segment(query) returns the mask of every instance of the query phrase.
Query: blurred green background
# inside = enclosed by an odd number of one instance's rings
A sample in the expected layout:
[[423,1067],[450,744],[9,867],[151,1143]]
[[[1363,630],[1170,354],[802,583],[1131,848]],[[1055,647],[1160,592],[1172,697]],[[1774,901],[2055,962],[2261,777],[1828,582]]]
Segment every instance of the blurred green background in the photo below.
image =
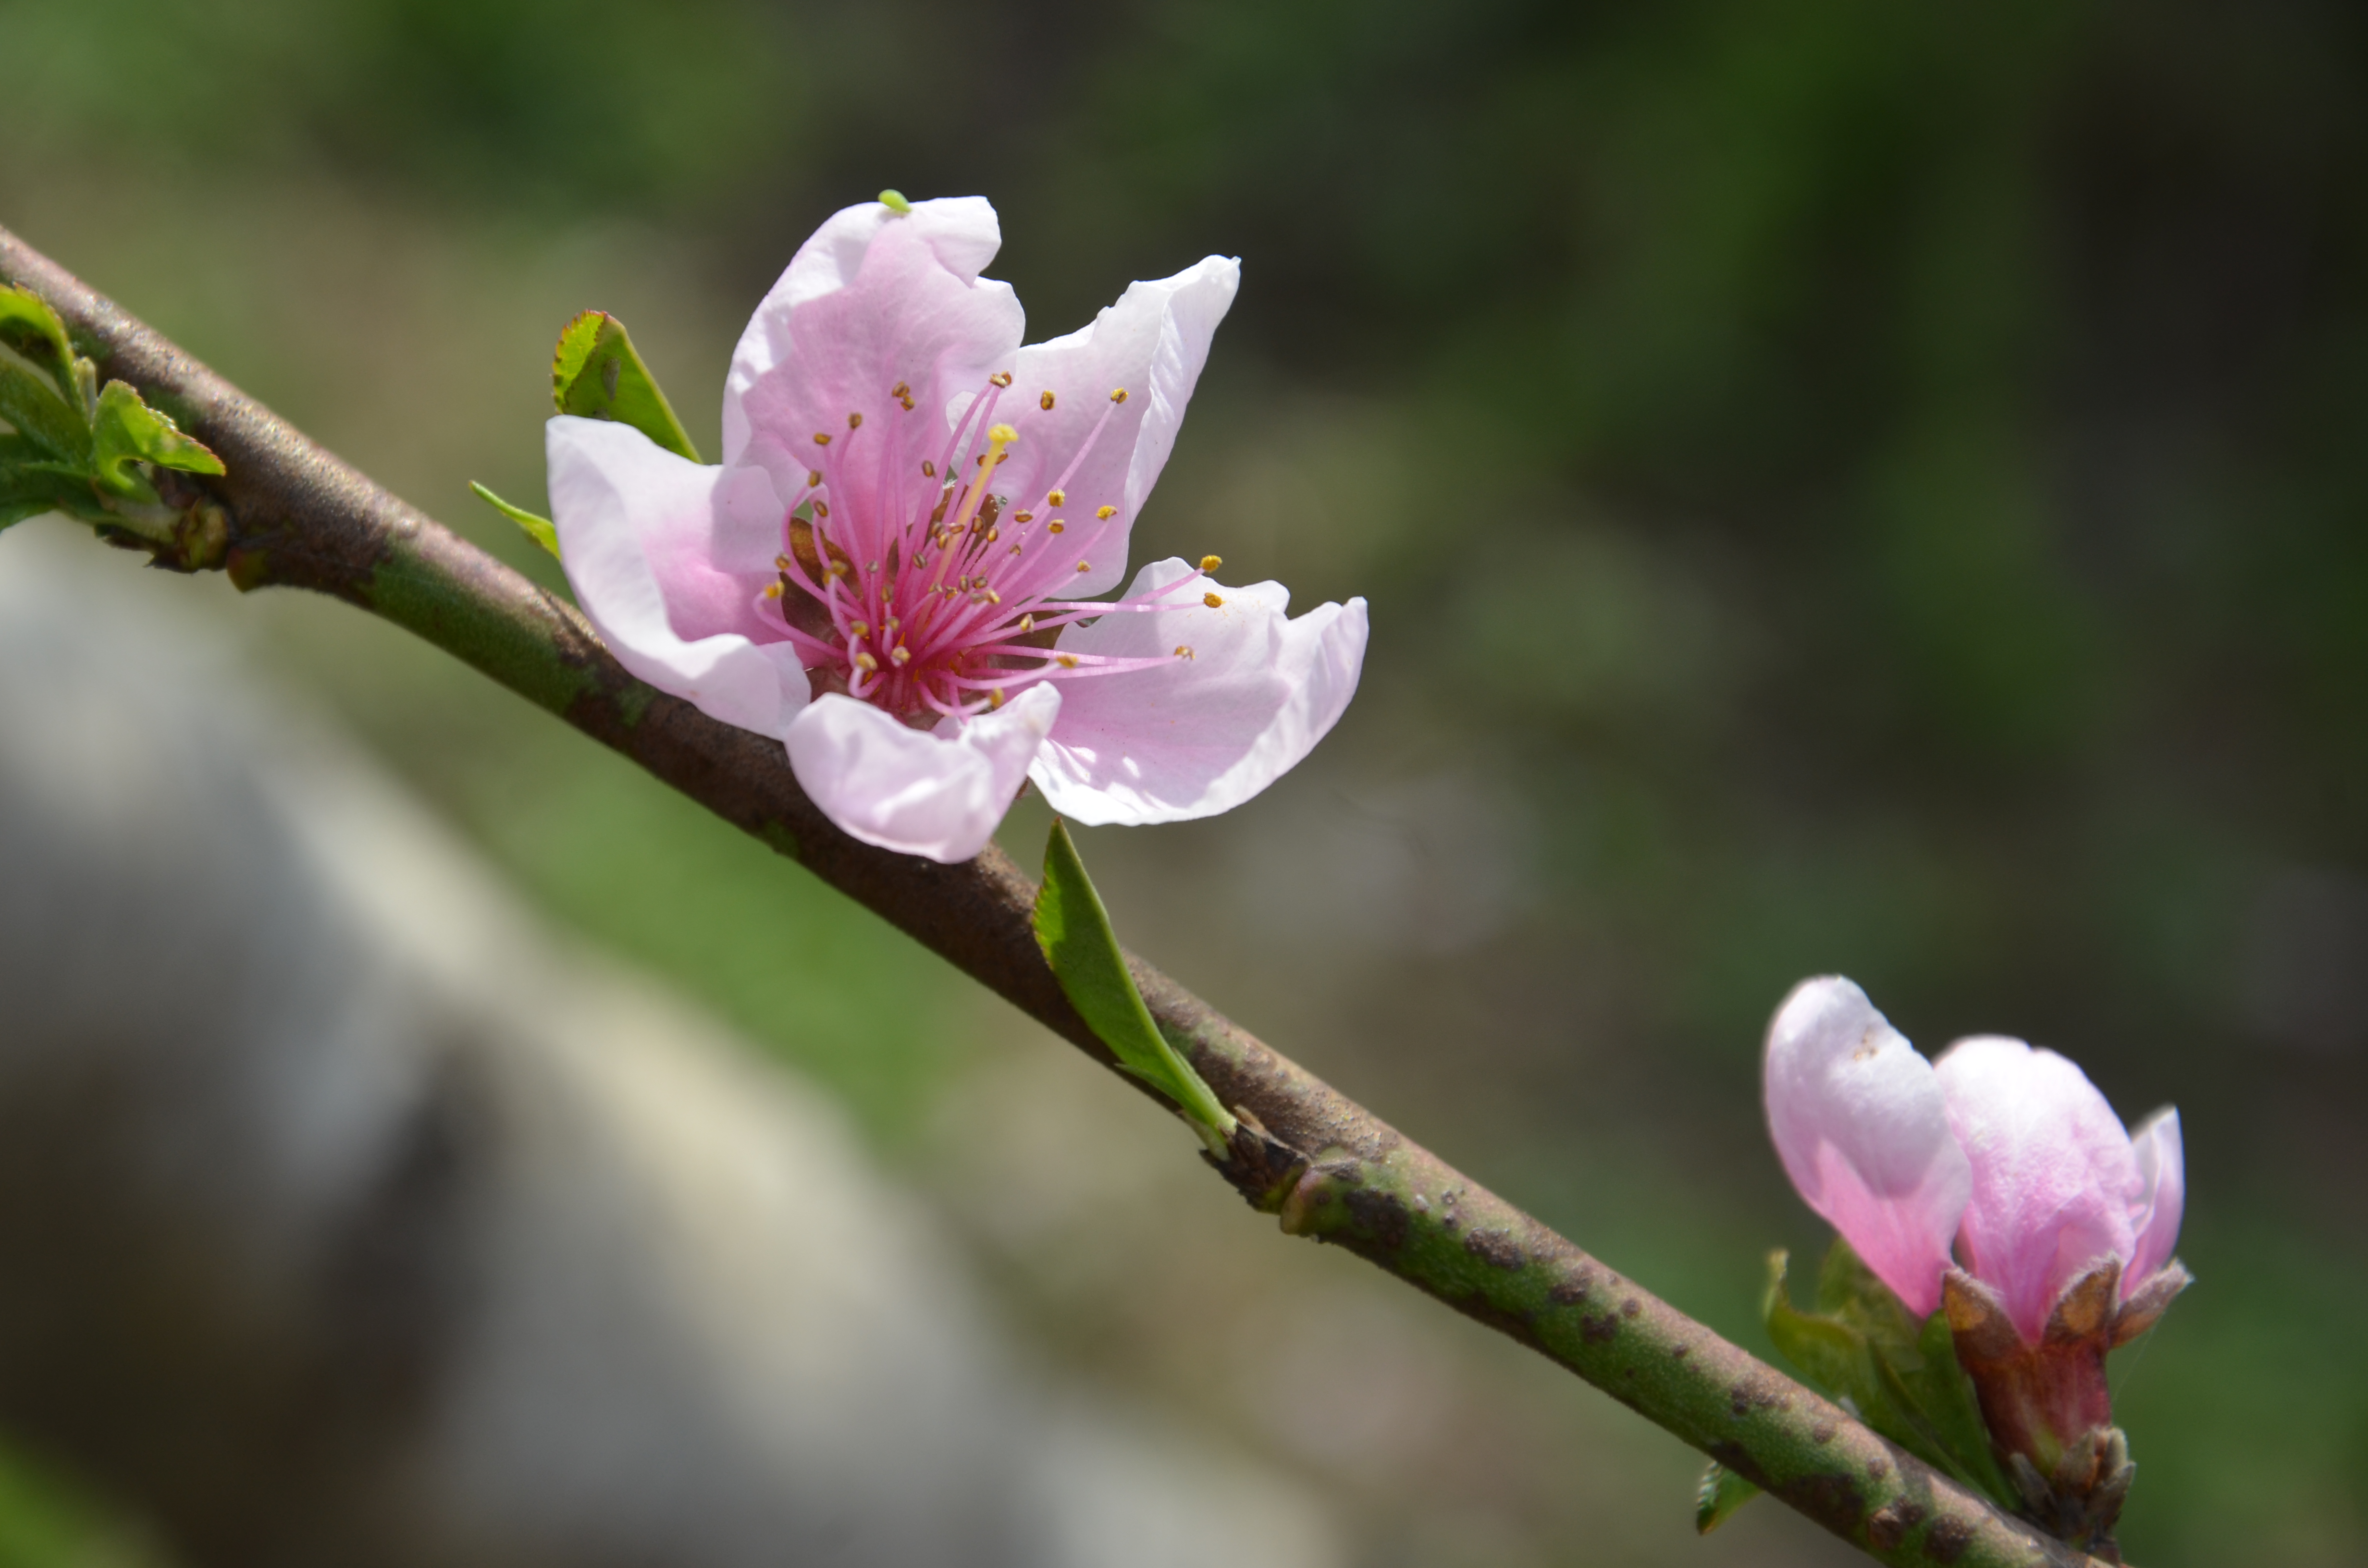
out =
[[[1132,279],[1237,253],[1246,273],[1138,554],[1221,552],[1228,579],[1281,578],[1303,604],[1364,593],[1375,630],[1360,698],[1310,765],[1221,822],[1085,837],[1124,933],[1240,1019],[1614,1264],[1754,1348],[1761,1252],[1823,1244],[1769,1151],[1756,1107],[1759,1027],[1794,979],[1847,971],[1928,1051],[1967,1031],[2020,1033],[2078,1058],[2127,1117],[2182,1106],[2193,1194],[2181,1251],[2202,1282],[2115,1372],[2140,1471],[2123,1540],[2148,1565],[2368,1561],[2368,13],[2340,4],[1675,4],[822,3],[587,0],[0,0],[0,219],[389,485],[549,582],[556,577],[464,484],[538,501],[549,341],[579,308],[619,312],[711,452],[723,369],[745,312],[820,218],[882,187],[995,199],[1034,337],[1069,330]],[[1374,1564],[1849,1561],[1767,1504],[1697,1544],[1687,1453],[1579,1386],[1336,1256],[1287,1246],[1199,1176],[1173,1129],[865,914],[441,656],[338,607],[188,584],[293,686],[334,706],[561,923],[678,983],[847,1099],[895,1165],[932,1189],[1049,1363],[1161,1404],[1339,1499]],[[28,1455],[0,1487],[0,1565],[133,1561],[123,1504],[80,1500]],[[1060,1110],[1062,1146],[1144,1174],[1039,1170],[1037,1209],[966,1199],[1016,1129]],[[1084,1181],[1171,1217],[1163,1250],[1128,1252],[1075,1202]],[[1032,860],[1044,819],[1023,811],[1004,838]]]

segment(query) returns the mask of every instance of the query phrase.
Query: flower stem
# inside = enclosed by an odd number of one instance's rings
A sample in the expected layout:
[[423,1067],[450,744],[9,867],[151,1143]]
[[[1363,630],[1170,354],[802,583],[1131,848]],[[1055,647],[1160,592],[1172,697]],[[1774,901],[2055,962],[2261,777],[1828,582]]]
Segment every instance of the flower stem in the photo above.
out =
[[[1940,1476],[1847,1415],[1617,1274],[1238,1028],[1148,964],[1128,960],[1156,1025],[1242,1122],[1217,1169],[1288,1233],[1341,1244],[1453,1308],[1534,1348],[1884,1563],[2009,1568],[2092,1561]],[[1117,1060],[1074,1010],[1039,949],[1030,918],[1037,889],[997,848],[955,867],[871,848],[838,832],[799,790],[779,744],[722,723],[632,679],[608,654],[578,611],[349,469],[177,347],[0,228],[0,279],[29,285],[97,350],[103,374],[128,381],[224,459],[227,476],[203,482],[231,517],[226,569],[238,587],[296,586],[333,595],[404,626],[575,725],[852,896],[1109,1067]],[[1672,1493],[1671,1517],[1683,1517],[1688,1499]]]

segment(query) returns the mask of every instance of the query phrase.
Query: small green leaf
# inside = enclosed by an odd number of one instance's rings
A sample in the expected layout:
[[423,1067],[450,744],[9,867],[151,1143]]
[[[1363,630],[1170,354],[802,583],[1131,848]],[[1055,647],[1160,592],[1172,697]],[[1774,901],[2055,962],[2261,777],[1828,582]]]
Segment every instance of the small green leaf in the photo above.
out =
[[1760,1487],[1714,1460],[1704,1471],[1698,1492],[1695,1520],[1698,1534],[1711,1534],[1740,1507],[1760,1493]]
[[1124,1068],[1173,1099],[1218,1147],[1232,1132],[1237,1121],[1158,1030],[1128,969],[1107,913],[1062,820],[1055,817],[1048,842],[1043,881],[1035,904],[1033,924],[1038,941],[1064,994],[1093,1031],[1116,1054]]
[[0,415],[21,436],[40,447],[48,457],[82,466],[91,460],[92,433],[82,415],[44,373],[24,359],[0,348]]
[[573,319],[563,331],[555,351],[552,372],[554,403],[558,413],[624,423],[637,429],[665,449],[696,462],[699,455],[665,396],[632,346],[624,325],[605,312],[588,311]]
[[62,321],[45,301],[23,286],[0,287],[0,342],[32,362],[55,381],[62,392],[71,391],[76,379],[74,370],[75,357]]
[[912,210],[912,206],[908,199],[901,192],[890,187],[880,192],[878,199],[898,215],[908,215]]
[[1845,1400],[1866,1424],[1958,1481],[2009,1506],[2018,1506],[1992,1453],[1971,1384],[1956,1360],[1952,1338],[1941,1312],[1920,1324],[1839,1237],[1820,1268],[1817,1314],[1804,1313],[1791,1305],[1785,1286],[1786,1254],[1771,1253],[1763,1315],[1772,1341],[1804,1376],[1836,1400]]
[[549,552],[556,560],[562,556],[554,524],[548,519],[507,503],[483,484],[472,481],[470,484],[471,491],[517,525],[534,541]]
[[120,381],[110,381],[100,390],[93,432],[92,476],[100,488],[119,497],[154,503],[156,493],[133,464],[140,463],[199,473],[219,475],[226,472],[220,459],[205,446],[182,433],[168,415],[147,405],[131,387]]

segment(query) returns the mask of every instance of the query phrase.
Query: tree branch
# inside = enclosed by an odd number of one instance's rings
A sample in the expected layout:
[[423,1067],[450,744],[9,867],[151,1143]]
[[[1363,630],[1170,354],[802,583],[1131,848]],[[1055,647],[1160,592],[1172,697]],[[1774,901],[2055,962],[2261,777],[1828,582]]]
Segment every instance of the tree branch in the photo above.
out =
[[[1842,1412],[1620,1276],[1238,1028],[1148,964],[1130,960],[1155,1019],[1245,1124],[1221,1172],[1287,1232],[1337,1244],[1548,1357],[1885,1563],[1991,1568],[2086,1564],[2091,1560],[1958,1487]],[[871,848],[837,830],[799,789],[778,744],[723,724],[633,679],[609,655],[579,612],[351,470],[171,343],[0,228],[0,275],[46,297],[108,376],[128,381],[222,457],[229,473],[205,485],[229,516],[224,567],[241,590],[278,585],[329,593],[408,629],[586,733],[864,904],[1107,1066],[1114,1058],[1071,1008],[1039,953],[1030,926],[1034,886],[998,848],[955,867]]]

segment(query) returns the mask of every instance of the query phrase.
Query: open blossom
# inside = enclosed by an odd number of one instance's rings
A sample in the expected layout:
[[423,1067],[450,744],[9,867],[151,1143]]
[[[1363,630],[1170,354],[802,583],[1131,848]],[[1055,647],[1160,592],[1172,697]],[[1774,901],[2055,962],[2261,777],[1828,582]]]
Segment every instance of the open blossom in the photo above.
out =
[[548,425],[550,489],[564,567],[584,611],[627,669],[723,721],[781,739],[803,788],[846,832],[874,845],[951,862],[979,852],[1026,778],[1063,814],[1087,824],[1170,822],[1239,805],[1298,762],[1339,718],[1357,686],[1368,626],[1361,598],[1290,618],[1280,584],[1229,588],[1212,580],[1216,558],[1147,563],[1117,599],[1131,529],[1163,466],[1238,276],[1237,262],[1212,256],[1166,280],[1136,283],[1081,331],[1022,347],[1023,313],[1009,286],[978,276],[1000,245],[996,215],[983,198],[848,208],[809,238],[757,309],[736,349],[724,390],[723,464],[693,464],[625,426],[560,415]]
[[2173,1256],[2185,1195],[2178,1112],[2166,1108],[2128,1131],[2076,1064],[2055,1052],[1999,1036],[1964,1039],[1929,1063],[1848,979],[1823,976],[1796,986],[1770,1024],[1764,1061],[1765,1104],[1774,1143],[1794,1187],[1918,1317],[1944,1307],[1960,1361],[1972,1379],[1991,1436],[2033,1514],[2068,1538],[2107,1540],[2131,1472],[2103,1375],[2106,1351],[2150,1327],[2191,1278]]

